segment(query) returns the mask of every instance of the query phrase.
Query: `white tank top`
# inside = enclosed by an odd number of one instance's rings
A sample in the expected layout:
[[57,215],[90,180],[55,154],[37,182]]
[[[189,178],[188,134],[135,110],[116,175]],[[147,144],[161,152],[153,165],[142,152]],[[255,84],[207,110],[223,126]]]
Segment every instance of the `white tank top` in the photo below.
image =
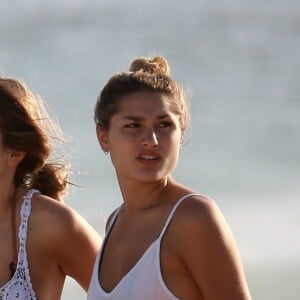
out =
[[4,286],[0,288],[0,300],[14,300],[18,299],[23,300],[38,300],[32,287],[28,266],[27,256],[26,249],[27,229],[28,219],[31,212],[31,198],[34,193],[39,191],[31,189],[27,193],[24,197],[24,200],[22,204],[20,213],[21,215],[21,220],[18,234],[20,247],[19,245],[18,260],[16,270],[13,276]]
[[161,273],[160,262],[160,246],[162,238],[177,208],[183,200],[195,194],[187,194],[180,198],[174,206],[170,213],[158,238],[152,243],[132,269],[125,275],[111,292],[106,292],[102,287],[99,280],[99,264],[101,260],[104,245],[117,217],[119,209],[117,210],[110,223],[104,240],[101,248],[97,256],[94,267],[93,272],[88,291],[87,299],[90,300],[140,300],[179,300],[168,288],[165,283]]

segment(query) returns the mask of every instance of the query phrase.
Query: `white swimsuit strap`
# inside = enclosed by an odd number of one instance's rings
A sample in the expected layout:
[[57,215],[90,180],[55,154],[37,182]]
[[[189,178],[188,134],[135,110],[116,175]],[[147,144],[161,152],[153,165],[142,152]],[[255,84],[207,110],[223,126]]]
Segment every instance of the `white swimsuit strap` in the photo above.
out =
[[199,194],[195,193],[190,193],[182,196],[176,203],[173,207],[167,219],[161,232],[159,236],[159,241],[163,236],[167,228],[172,219],[175,212],[178,207],[185,199],[190,197],[193,196],[199,196]]
[[[190,197],[193,196],[198,196],[201,194],[195,193],[190,193],[182,196],[176,203],[173,207],[167,219],[161,232],[159,236],[159,239],[161,239],[165,232],[177,208],[185,199]],[[116,220],[122,205],[120,205],[115,211],[112,216],[111,219],[108,224],[106,234],[107,235],[109,234]]]
[[24,197],[24,200],[22,204],[20,212],[21,220],[19,228],[19,232],[18,235],[20,244],[18,257],[19,257],[18,261],[21,262],[22,260],[22,262],[27,264],[27,259],[24,260],[24,259],[26,255],[26,250],[25,252],[26,247],[27,233],[28,221],[31,211],[31,199],[33,194],[40,191],[32,189],[30,189]]
[[26,252],[26,247],[27,233],[28,221],[31,211],[31,199],[33,194],[40,191],[31,189],[27,193],[23,198],[23,202],[21,206],[20,213],[20,218],[21,218],[18,235],[19,239],[19,244],[18,261],[17,265],[16,270],[9,282],[8,282],[1,288],[0,293],[0,299],[15,300],[15,299],[38,300],[32,287]]

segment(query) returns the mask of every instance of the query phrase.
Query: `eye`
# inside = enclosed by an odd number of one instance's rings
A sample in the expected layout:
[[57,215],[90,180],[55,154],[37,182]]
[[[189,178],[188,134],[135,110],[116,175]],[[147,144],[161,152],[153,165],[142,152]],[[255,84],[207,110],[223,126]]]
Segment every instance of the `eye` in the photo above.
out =
[[140,124],[135,122],[134,123],[130,123],[125,125],[124,127],[127,128],[139,128],[140,126]]
[[158,125],[157,126],[161,128],[168,127],[174,126],[173,125],[173,123],[169,121],[166,121],[158,123]]

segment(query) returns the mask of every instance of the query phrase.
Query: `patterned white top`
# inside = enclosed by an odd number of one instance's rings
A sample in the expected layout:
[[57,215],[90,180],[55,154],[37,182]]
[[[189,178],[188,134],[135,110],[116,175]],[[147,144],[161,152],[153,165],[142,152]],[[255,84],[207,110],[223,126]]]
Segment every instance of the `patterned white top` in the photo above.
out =
[[26,249],[27,231],[28,219],[30,215],[31,211],[31,199],[33,194],[40,191],[32,189],[27,192],[27,193],[24,197],[20,212],[21,220],[18,234],[20,246],[19,245],[18,260],[16,270],[12,278],[2,287],[0,287],[0,300],[14,300],[18,299],[25,300],[38,300],[32,287],[30,275],[28,265]]

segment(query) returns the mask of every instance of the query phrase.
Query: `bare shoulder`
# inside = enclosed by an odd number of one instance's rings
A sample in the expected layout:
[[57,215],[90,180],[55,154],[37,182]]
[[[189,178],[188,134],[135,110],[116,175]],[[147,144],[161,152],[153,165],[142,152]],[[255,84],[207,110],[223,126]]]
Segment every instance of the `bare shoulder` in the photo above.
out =
[[35,193],[32,198],[32,212],[30,218],[30,222],[35,225],[34,228],[38,228],[37,227],[45,233],[49,233],[48,238],[52,237],[57,239],[61,239],[65,236],[70,239],[71,235],[78,234],[78,233],[91,235],[95,240],[99,240],[98,234],[96,232],[89,224],[78,212],[68,205],[63,202],[56,200],[41,194]]
[[177,238],[177,243],[172,243],[178,256],[185,264],[189,270],[191,275],[201,290],[205,299],[236,299],[241,300],[250,299],[250,296],[240,258],[239,252],[233,235],[222,213],[213,199],[203,196],[193,196],[185,200],[178,208],[174,217],[174,222],[170,229],[173,242]]
[[224,219],[219,208],[215,201],[211,198],[206,196],[200,195],[193,195],[182,202],[177,210],[176,214],[177,222],[182,225],[185,224],[189,226],[193,225],[195,223],[199,225],[203,225],[221,221],[220,219]]
[[189,240],[196,243],[196,237],[203,250],[206,251],[206,246],[209,247],[209,240],[213,243],[219,241],[232,240],[234,245],[233,236],[229,227],[221,211],[215,201],[210,197],[199,195],[193,195],[184,201],[178,208],[176,212],[174,226],[180,237],[185,244]]
[[[38,253],[44,257],[43,265],[53,265],[58,266],[63,273],[72,277],[86,290],[89,282],[95,258],[102,241],[100,236],[92,226],[75,210],[63,202],[58,201],[43,195],[37,193],[32,196],[32,212],[29,221],[29,228],[30,232],[29,237],[36,251],[38,247]],[[34,252],[31,247],[32,253]]]
[[60,226],[63,225],[74,225],[78,222],[81,222],[81,216],[73,209],[69,206],[63,202],[56,200],[44,195],[36,193],[32,198],[32,210],[31,219],[38,219],[41,223],[46,225],[50,223],[53,227],[56,224]]

